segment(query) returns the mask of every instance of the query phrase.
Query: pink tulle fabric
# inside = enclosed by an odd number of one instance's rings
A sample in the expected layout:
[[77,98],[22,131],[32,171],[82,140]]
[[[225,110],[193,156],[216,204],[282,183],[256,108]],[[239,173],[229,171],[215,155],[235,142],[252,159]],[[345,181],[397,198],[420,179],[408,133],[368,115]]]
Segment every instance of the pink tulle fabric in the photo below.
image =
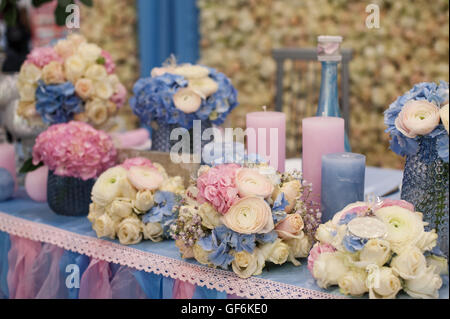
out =
[[177,279],[174,284],[173,290],[173,294],[172,298],[175,299],[192,299],[196,289],[196,285]]
[[51,244],[44,243],[40,252],[35,261],[31,274],[31,281],[35,284],[37,289],[34,298],[39,299],[50,299],[65,298],[67,290],[65,286],[65,281],[61,278],[60,273],[59,262],[64,251],[63,249]]
[[79,299],[112,299],[112,290],[110,281],[111,277],[111,271],[108,262],[93,258],[92,258],[90,263],[88,267],[83,274],[80,281]]
[[9,269],[7,277],[7,281],[9,290],[9,297],[12,299],[25,299],[34,298],[37,294],[38,288],[33,284],[32,275],[33,267],[40,252],[42,247],[42,243],[33,241],[13,235],[10,235],[11,248],[8,254],[8,261]]

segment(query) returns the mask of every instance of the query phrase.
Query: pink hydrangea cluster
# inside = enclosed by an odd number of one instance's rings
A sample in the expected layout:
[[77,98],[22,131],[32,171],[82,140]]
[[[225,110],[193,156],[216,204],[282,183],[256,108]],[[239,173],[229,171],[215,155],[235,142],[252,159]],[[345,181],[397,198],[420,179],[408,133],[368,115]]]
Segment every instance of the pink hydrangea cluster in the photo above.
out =
[[152,168],[156,168],[151,161],[151,160],[141,157],[134,157],[136,158],[131,158],[127,159],[122,163],[122,167],[123,167],[128,170],[132,167],[137,166],[142,166]]
[[97,177],[105,170],[115,165],[117,152],[114,146],[112,138],[104,132],[96,130],[86,123],[72,121],[67,123],[52,125],[37,137],[35,145],[33,148],[33,164],[37,165],[38,163],[42,162],[57,175],[62,176],[76,177],[85,180]]
[[57,61],[62,62],[62,59],[56,52],[53,47],[42,47],[40,48],[36,48],[31,51],[32,52],[27,55],[27,59],[26,62],[32,63],[36,65],[37,67],[42,68],[46,65],[53,61]]
[[197,201],[200,203],[209,202],[220,214],[226,214],[231,206],[239,199],[238,192],[235,182],[236,171],[242,166],[236,164],[222,164],[212,168],[198,177],[197,182],[197,187],[199,190]]
[[101,55],[105,60],[105,62],[104,66],[108,74],[113,74],[115,71],[116,66],[109,52],[105,50],[102,50]]
[[323,244],[316,243],[310,251],[308,258],[308,268],[311,274],[313,275],[313,269],[315,260],[320,256],[320,254],[328,252],[333,252],[337,250],[332,246],[333,245],[326,243],[321,243]]

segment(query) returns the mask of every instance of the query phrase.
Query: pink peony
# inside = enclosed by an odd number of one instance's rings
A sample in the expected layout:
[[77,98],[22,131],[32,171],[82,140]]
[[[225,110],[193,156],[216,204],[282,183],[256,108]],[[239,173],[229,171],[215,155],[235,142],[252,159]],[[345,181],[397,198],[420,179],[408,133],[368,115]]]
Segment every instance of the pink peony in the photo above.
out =
[[236,164],[223,164],[212,168],[197,178],[197,185],[199,192],[197,199],[200,203],[209,202],[216,210],[222,214],[226,214],[229,208],[239,199],[238,192],[235,182],[236,171],[242,166]]
[[310,251],[308,258],[308,268],[311,274],[313,274],[313,269],[315,260],[320,256],[320,254],[327,252],[333,252],[337,250],[331,245],[327,243],[321,243],[323,244],[316,243]]
[[407,209],[412,212],[415,212],[414,205],[404,200],[399,200],[385,199],[381,202],[381,206],[379,208],[387,207],[392,206],[398,206]]
[[117,108],[121,108],[125,103],[126,101],[127,91],[123,84],[119,83],[117,83],[115,89],[114,93],[111,97],[110,100],[114,103],[116,104]]
[[45,131],[39,135],[33,148],[33,162],[36,166],[39,162],[42,162],[57,175],[62,176],[76,177],[85,180],[97,177],[105,170],[115,165],[116,159],[116,150],[114,146],[112,138],[104,132],[96,130],[86,123],[72,121],[68,123],[52,125]]
[[151,161],[151,160],[141,157],[137,157],[133,158],[130,158],[125,160],[122,164],[123,167],[128,170],[132,167],[136,166],[147,167],[156,169],[156,168]]
[[63,60],[56,52],[53,47],[43,47],[41,48],[36,48],[31,51],[32,52],[27,55],[27,59],[26,62],[32,63],[38,67],[41,68],[53,61],[57,61],[61,63],[63,62]]
[[104,66],[108,74],[113,74],[115,71],[116,66],[109,52],[104,50],[102,50],[101,55],[105,60],[105,62]]

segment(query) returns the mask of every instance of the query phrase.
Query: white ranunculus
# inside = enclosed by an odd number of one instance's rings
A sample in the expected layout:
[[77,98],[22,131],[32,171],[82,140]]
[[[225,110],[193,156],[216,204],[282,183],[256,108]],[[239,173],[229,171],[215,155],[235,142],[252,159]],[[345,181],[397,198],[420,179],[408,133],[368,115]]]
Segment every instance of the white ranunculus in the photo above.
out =
[[260,275],[265,265],[265,260],[264,256],[259,248],[255,248],[252,254],[246,251],[236,252],[234,254],[234,259],[232,262],[232,268],[235,273],[241,278],[248,278],[254,275]]
[[441,275],[448,275],[448,261],[445,257],[433,255],[430,255],[426,257],[427,262],[427,266],[433,266],[435,270],[435,273]]
[[115,223],[108,214],[103,214],[95,219],[93,226],[93,228],[99,238],[104,237],[108,237],[114,240],[116,232],[115,229],[116,229],[116,225]]
[[370,264],[375,264],[381,267],[390,259],[391,255],[391,251],[389,242],[385,240],[379,239],[370,239],[363,248],[360,252],[360,256],[359,257],[360,261],[358,266],[365,267]]
[[295,266],[299,266],[300,262],[295,258],[303,258],[307,257],[312,246],[312,244],[308,236],[305,235],[302,231],[299,237],[300,238],[296,238],[290,239],[285,241],[289,248],[289,253],[288,260],[294,264]]
[[153,194],[151,191],[147,190],[141,190],[143,191],[138,191],[136,194],[136,198],[134,201],[134,207],[135,211],[137,214],[141,214],[145,213],[153,207],[154,203]]
[[431,298],[437,299],[439,296],[439,290],[443,283],[440,275],[436,274],[434,265],[423,269],[421,273],[416,276],[415,278],[407,280],[406,279],[404,289],[412,298],[433,299]]
[[379,267],[372,264],[374,271],[369,271],[366,284],[369,289],[369,299],[395,299],[396,295],[402,288],[400,280],[393,272],[391,268],[387,267],[377,268]]
[[189,88],[180,88],[173,96],[173,102],[176,108],[187,114],[193,113],[197,111],[201,107],[202,99],[200,93]]
[[317,280],[317,284],[322,288],[327,288],[332,285],[337,285],[340,278],[348,272],[348,268],[345,262],[346,257],[344,253],[338,252],[325,252],[319,255],[317,259],[314,261],[313,272],[313,277]]
[[391,248],[394,252],[398,253],[405,247],[409,245],[414,245],[420,237],[424,231],[424,224],[419,215],[404,208],[397,206],[390,206],[379,209],[375,213],[376,217],[377,217],[384,222],[387,228],[387,235],[385,239],[390,242]]
[[194,78],[190,79],[189,78],[188,88],[190,88],[194,90],[194,91],[201,92],[204,97],[206,98],[217,92],[217,91],[219,87],[217,82],[210,78],[210,77],[206,76],[206,77],[195,79]]
[[139,218],[134,215],[126,218],[121,221],[117,228],[117,236],[119,239],[120,243],[126,245],[139,243],[142,239],[142,231],[143,225]]
[[171,70],[171,73],[185,77],[188,79],[190,79],[197,78],[195,79],[207,77],[209,75],[209,71],[208,68],[198,65],[187,64],[183,64],[183,65],[178,66],[173,70]]
[[404,135],[410,138],[414,138],[419,135],[422,136],[429,134],[434,130],[439,123],[440,119],[439,108],[432,103],[425,100],[411,100],[406,102],[401,111],[398,115],[395,121],[396,128]]
[[289,255],[289,246],[280,239],[278,237],[273,243],[269,243],[263,244],[260,248],[265,260],[272,262],[272,263],[280,265],[286,262]]
[[447,131],[448,134],[449,132],[449,104],[447,104],[441,108],[439,112],[440,116],[440,118],[444,126]]
[[131,199],[123,198],[115,198],[111,203],[106,209],[111,218],[116,219],[114,218],[121,219],[126,218],[132,214],[132,203]]
[[208,203],[204,203],[199,207],[198,212],[198,214],[201,218],[202,227],[203,226],[209,229],[213,229],[218,226],[222,224],[221,219],[221,214],[217,212],[217,211],[213,206]]
[[143,225],[143,234],[145,239],[149,239],[153,241],[154,242],[158,242],[162,240],[163,230],[163,229],[160,223],[148,223]]
[[93,202],[97,204],[102,206],[106,206],[112,202],[116,198],[122,196],[126,197],[123,191],[123,185],[127,183],[127,170],[121,166],[117,166],[107,170],[100,175],[93,187],[91,195]]
[[98,45],[84,42],[79,45],[77,50],[77,54],[85,61],[89,64],[95,63],[96,61],[101,55],[102,50]]
[[360,296],[369,291],[366,285],[366,281],[367,275],[364,270],[352,270],[343,275],[338,281],[338,285],[340,289],[341,293],[346,294],[344,295]]

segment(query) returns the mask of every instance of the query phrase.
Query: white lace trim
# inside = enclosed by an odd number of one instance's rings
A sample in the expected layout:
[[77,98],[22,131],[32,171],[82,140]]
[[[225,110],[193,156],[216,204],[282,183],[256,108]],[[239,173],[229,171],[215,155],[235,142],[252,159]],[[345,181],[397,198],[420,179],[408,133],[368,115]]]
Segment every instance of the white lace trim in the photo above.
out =
[[65,249],[109,262],[115,263],[141,270],[188,282],[195,285],[202,286],[246,298],[283,299],[291,298],[310,299],[326,299],[345,298],[339,296],[255,277],[244,279],[240,278],[230,271],[226,271],[193,264],[179,260],[139,250],[134,248],[95,238],[81,235],[55,227],[19,218],[0,212],[0,230],[14,235],[36,241],[49,243]]

